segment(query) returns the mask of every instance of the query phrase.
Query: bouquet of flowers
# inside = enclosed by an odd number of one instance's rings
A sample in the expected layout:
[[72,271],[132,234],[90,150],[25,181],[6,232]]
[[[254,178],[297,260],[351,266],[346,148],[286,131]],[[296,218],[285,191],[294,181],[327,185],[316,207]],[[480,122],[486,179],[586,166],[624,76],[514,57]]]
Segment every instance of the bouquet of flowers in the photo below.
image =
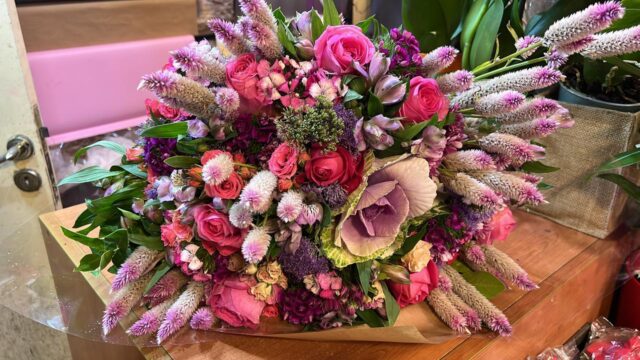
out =
[[[240,0],[243,15],[235,24],[215,19],[208,24],[218,40],[216,48],[204,39],[172,52],[169,63],[161,70],[143,77],[139,87],[152,91],[160,99],[146,101],[148,121],[141,125],[139,145],[128,149],[105,141],[94,144],[122,153],[122,163],[109,169],[87,168],[61,182],[95,182],[107,190],[102,198],[86,201],[87,208],[74,225],[77,230],[63,229],[66,235],[93,249],[81,261],[78,271],[98,271],[106,268],[114,274],[112,300],[104,312],[103,329],[107,334],[133,309],[143,305],[149,310],[127,331],[136,336],[155,333],[160,343],[185,326],[203,330],[235,327],[256,328],[264,318],[275,318],[311,331],[348,325],[391,326],[402,307],[426,301],[443,321],[457,332],[479,331],[483,326],[504,336],[512,331],[507,317],[457,271],[466,266],[528,291],[537,287],[524,270],[491,243],[505,238],[514,224],[508,205],[525,206],[545,202],[540,190],[547,187],[535,173],[549,171],[540,161],[546,149],[532,139],[544,137],[573,124],[567,111],[554,101],[524,94],[553,85],[564,78],[557,68],[569,54],[582,50],[593,36],[624,13],[618,2],[599,3],[553,25],[542,38],[521,38],[515,54],[488,62],[471,71],[448,71],[459,51],[447,46],[422,55],[414,35],[399,28],[387,30],[372,17],[356,25],[345,25],[331,0],[325,0],[322,15],[313,9],[290,20],[261,0]],[[542,47],[549,49],[543,56],[532,57]]]

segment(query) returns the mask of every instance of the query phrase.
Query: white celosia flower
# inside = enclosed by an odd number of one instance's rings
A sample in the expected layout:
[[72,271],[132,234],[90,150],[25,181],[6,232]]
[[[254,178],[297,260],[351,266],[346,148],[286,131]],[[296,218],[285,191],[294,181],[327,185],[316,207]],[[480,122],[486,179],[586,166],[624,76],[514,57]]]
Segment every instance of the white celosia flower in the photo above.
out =
[[592,59],[600,59],[640,51],[640,25],[634,27],[622,30],[595,35],[595,40],[588,45],[585,49],[581,51],[581,54]]

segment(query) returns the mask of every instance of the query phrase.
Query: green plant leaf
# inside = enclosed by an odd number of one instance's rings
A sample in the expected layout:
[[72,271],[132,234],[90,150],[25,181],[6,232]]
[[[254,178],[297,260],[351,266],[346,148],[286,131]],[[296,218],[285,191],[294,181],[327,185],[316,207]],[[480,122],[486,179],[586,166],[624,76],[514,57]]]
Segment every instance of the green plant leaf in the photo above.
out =
[[333,0],[323,0],[323,21],[326,26],[336,26],[341,24],[340,15],[337,9]]
[[122,214],[124,217],[132,220],[136,220],[136,221],[141,219],[141,216],[130,211],[119,208],[118,209]]
[[363,97],[362,95],[351,89],[349,89],[346,94],[344,98],[343,97],[343,102],[345,103],[349,101],[362,99]]
[[597,175],[598,177],[611,182],[617,185],[624,191],[632,198],[636,201],[640,203],[640,187],[635,184],[623,176],[618,174],[606,173]]
[[87,225],[91,224],[96,215],[92,213],[90,209],[85,209],[76,219],[75,224],[74,222],[73,228],[78,228]]
[[522,165],[521,169],[526,172],[533,173],[549,173],[554,172],[560,170],[560,168],[556,167],[549,166],[544,164],[539,161],[532,161],[526,163]]
[[95,143],[82,148],[75,152],[73,160],[74,164],[78,161],[80,157],[84,156],[88,150],[94,147],[101,147],[109,149],[121,155],[124,155],[126,151],[125,147],[117,143],[110,141],[102,140]]
[[475,36],[478,27],[489,6],[490,0],[474,0],[463,21],[460,41],[462,49],[462,67],[465,69],[470,69],[470,54],[473,40]]
[[426,52],[430,51],[439,46],[448,44],[451,34],[448,30],[447,22],[441,5],[439,1],[415,0],[402,0],[402,11],[403,27],[412,33],[419,42],[421,51]]
[[356,312],[359,317],[371,328],[384,327],[386,322],[375,310],[368,309],[370,310],[357,310]]
[[368,260],[368,261],[360,263],[356,263],[356,267],[358,272],[359,279],[361,287],[365,295],[368,294],[371,287],[371,272],[372,260]]
[[467,265],[459,261],[455,261],[450,265],[457,271],[458,271],[465,280],[472,285],[484,296],[490,300],[505,290],[505,285],[488,272],[471,270]]
[[282,11],[280,7],[279,7],[271,12],[273,13],[273,14],[277,21],[282,22],[286,22],[286,17]]
[[87,254],[81,259],[79,265],[73,270],[75,271],[82,272],[93,271],[99,268],[101,259],[101,256],[96,254]]
[[400,312],[400,308],[393,295],[388,288],[386,282],[381,282],[385,298],[385,307],[387,318],[387,326],[392,326],[396,321]]
[[164,162],[168,165],[174,168],[179,169],[186,169],[190,168],[194,165],[199,164],[200,160],[201,159],[189,156],[174,156],[167,158]]
[[133,175],[142,179],[147,179],[147,172],[141,170],[137,164],[122,164],[111,167],[111,170],[116,169],[121,169]]
[[318,14],[317,11],[313,10],[312,9],[311,14],[312,36],[314,41],[323,33],[326,28],[326,27],[322,20]]
[[606,162],[596,169],[595,173],[600,173],[616,169],[633,165],[640,163],[640,148],[635,148],[635,149],[625,152],[618,154],[610,161]]
[[81,233],[63,227],[60,228],[65,236],[90,248],[96,251],[100,252],[105,250],[105,243],[102,239],[90,237]]
[[376,116],[374,115],[382,114],[384,110],[384,106],[380,100],[376,96],[371,93],[367,104],[367,114],[371,117]]
[[118,171],[109,171],[105,169],[101,168],[97,166],[90,166],[79,171],[62,179],[56,186],[61,186],[67,184],[76,184],[92,182],[106,178],[114,176],[120,175],[124,172]]
[[132,243],[143,246],[152,250],[156,250],[160,251],[164,249],[163,243],[159,236],[152,236],[143,234],[129,233],[128,240]]
[[297,58],[297,50],[294,44],[290,39],[287,33],[287,28],[286,28],[284,23],[279,21],[278,24],[278,33],[277,31],[278,38],[280,42],[288,53],[293,56]]
[[520,9],[521,0],[514,0],[512,4],[511,3],[510,22],[511,26],[517,35],[520,37],[524,36],[524,31],[522,21],[522,15]]
[[173,267],[166,261],[162,261],[155,269],[155,272],[150,281],[145,288],[144,292],[145,294]]
[[438,122],[438,115],[436,114],[428,121],[424,121],[410,125],[394,133],[393,136],[398,140],[403,142],[412,140],[412,139],[419,134],[428,126]]
[[160,138],[176,138],[182,135],[187,135],[188,131],[188,126],[186,121],[182,121],[175,122],[159,125],[144,129],[140,135],[143,137]]
[[375,16],[373,15],[359,22],[356,26],[360,27],[363,32],[363,33],[367,33],[367,32],[371,26],[372,23],[375,18]]
[[114,254],[114,251],[112,250],[107,250],[102,254],[100,258],[99,269],[102,270],[110,263]]
[[396,253],[396,254],[401,256],[406,254],[410,252],[420,240],[424,238],[425,235],[428,230],[428,226],[425,225],[415,234],[406,238],[402,246]]
[[541,182],[537,184],[537,188],[542,191],[552,189],[553,187],[552,185],[542,182]]
[[471,45],[469,63],[470,67],[474,68],[487,61],[492,59],[497,36],[499,31],[504,11],[504,5],[502,0],[493,0],[492,4],[490,5],[479,24]]

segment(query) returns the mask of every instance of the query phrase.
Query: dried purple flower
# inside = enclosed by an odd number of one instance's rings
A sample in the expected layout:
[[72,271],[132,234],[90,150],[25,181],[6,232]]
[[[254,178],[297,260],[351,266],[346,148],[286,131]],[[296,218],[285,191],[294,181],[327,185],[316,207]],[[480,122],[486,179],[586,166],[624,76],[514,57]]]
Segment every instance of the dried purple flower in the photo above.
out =
[[302,237],[298,248],[295,252],[289,253],[285,251],[279,255],[278,262],[280,263],[285,274],[295,281],[301,282],[306,275],[321,273],[325,273],[329,271],[329,264],[327,259],[322,255],[317,247],[306,237]]

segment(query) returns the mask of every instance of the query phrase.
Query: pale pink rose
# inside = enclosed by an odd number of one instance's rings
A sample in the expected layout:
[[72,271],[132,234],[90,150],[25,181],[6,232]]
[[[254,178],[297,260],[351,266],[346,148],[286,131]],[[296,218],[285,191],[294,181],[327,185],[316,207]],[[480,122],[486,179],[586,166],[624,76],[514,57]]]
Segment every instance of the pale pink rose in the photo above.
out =
[[481,244],[491,245],[495,241],[504,241],[515,227],[516,222],[511,211],[508,207],[506,207],[495,214],[491,219],[481,234],[476,235],[476,241]]
[[402,284],[391,281],[387,281],[388,287],[401,308],[424,301],[429,294],[431,290],[435,289],[438,285],[438,276],[439,274],[437,266],[433,261],[430,261],[426,267],[422,271],[410,274],[410,284]]
[[210,303],[215,316],[234,327],[243,327],[256,328],[259,323],[261,315],[265,306],[264,302],[258,300],[249,292],[251,285],[243,281],[237,276],[230,276],[220,281],[215,282],[211,292]]
[[341,25],[339,26],[329,26],[316,41],[314,47],[315,57],[319,67],[328,71],[338,74],[347,74],[355,71],[352,65],[354,61],[362,66],[369,64],[375,52],[375,47],[371,41],[362,31],[359,27],[352,25]]
[[230,222],[227,214],[217,211],[210,205],[203,205],[196,207],[193,211],[193,215],[196,225],[198,236],[201,238],[203,246],[210,254],[217,250],[221,255],[226,256],[230,255],[238,251],[242,244],[244,236],[244,232],[233,226]]
[[269,170],[278,177],[282,179],[289,179],[295,175],[298,169],[297,162],[299,153],[298,150],[286,143],[281,143],[272,154],[268,162]]
[[404,117],[408,122],[419,123],[417,122],[429,121],[436,113],[439,120],[443,120],[447,115],[449,106],[449,100],[441,91],[435,79],[417,76],[410,80],[410,84],[409,93],[399,112],[400,116]]

